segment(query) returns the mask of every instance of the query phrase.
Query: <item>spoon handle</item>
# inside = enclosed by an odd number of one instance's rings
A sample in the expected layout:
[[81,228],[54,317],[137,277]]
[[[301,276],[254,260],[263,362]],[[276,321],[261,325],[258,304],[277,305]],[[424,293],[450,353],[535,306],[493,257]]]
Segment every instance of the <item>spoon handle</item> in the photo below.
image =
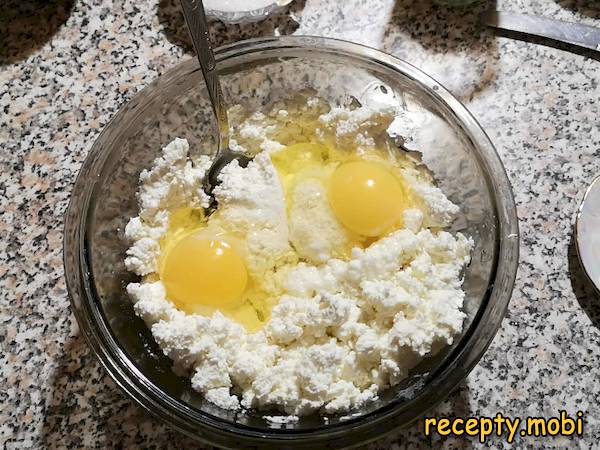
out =
[[212,107],[216,117],[219,129],[219,151],[226,151],[229,146],[228,139],[229,131],[229,127],[226,108],[216,68],[216,62],[210,41],[208,25],[202,0],[180,0],[183,13],[200,65],[206,84]]

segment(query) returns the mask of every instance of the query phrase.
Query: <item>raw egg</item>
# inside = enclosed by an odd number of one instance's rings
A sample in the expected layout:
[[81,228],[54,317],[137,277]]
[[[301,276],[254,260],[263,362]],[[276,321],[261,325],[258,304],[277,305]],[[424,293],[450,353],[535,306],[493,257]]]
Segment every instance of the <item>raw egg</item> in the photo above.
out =
[[246,240],[243,236],[227,231],[215,213],[207,221],[201,209],[183,207],[170,212],[168,229],[161,241],[161,255],[159,263],[159,276],[165,287],[168,299],[179,309],[189,314],[211,315],[217,310],[244,326],[250,333],[258,330],[269,318],[272,305],[268,300],[270,294],[262,289],[263,284],[268,284],[269,274],[263,273],[260,280],[254,279],[248,264],[248,253]]
[[401,223],[403,210],[406,208],[407,198],[402,182],[382,164],[374,161],[352,161],[340,164],[333,172],[329,182],[328,193],[331,206],[338,220],[349,230],[366,237],[375,237],[380,236]]
[[206,306],[217,308],[229,308],[239,301],[246,287],[248,280],[247,270],[243,258],[226,240],[206,238],[202,232],[188,235],[179,240],[164,257],[161,277],[167,292],[167,297],[173,301],[178,307],[187,311],[196,312]]

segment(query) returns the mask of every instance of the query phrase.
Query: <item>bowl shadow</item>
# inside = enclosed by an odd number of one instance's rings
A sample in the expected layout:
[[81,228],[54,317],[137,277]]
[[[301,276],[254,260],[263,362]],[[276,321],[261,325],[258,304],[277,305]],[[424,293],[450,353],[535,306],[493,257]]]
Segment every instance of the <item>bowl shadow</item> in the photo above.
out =
[[157,420],[131,400],[123,395],[89,349],[82,335],[71,336],[65,343],[63,352],[48,384],[48,392],[46,396],[46,406],[42,429],[43,447],[50,449],[77,448],[142,448],[144,443],[151,442],[158,448],[164,449],[177,448],[199,448],[200,444]]
[[[209,19],[210,35],[214,47],[228,44],[245,39],[276,35],[290,35],[299,27],[299,23],[295,20],[296,14],[300,12],[304,7],[306,0],[297,0],[260,22],[236,24],[227,24],[215,19]],[[182,47],[187,52],[193,52],[193,48],[179,4],[179,0],[160,0],[158,6],[158,18],[168,40],[175,45]]]
[[596,0],[555,0],[558,5],[563,8],[579,14],[584,15],[596,19],[600,19],[600,3]]
[[0,65],[17,62],[25,59],[33,52],[48,42],[57,31],[68,19],[74,4],[74,0],[2,0],[0,4]]
[[480,23],[479,16],[486,10],[495,8],[495,0],[491,0],[460,7],[451,7],[437,4],[430,0],[424,0],[417,2],[413,0],[397,0],[395,5],[383,39],[383,49],[417,66],[434,77],[448,88],[455,96],[464,101],[470,101],[493,84],[496,77],[496,68],[499,60],[497,42],[493,31]]
[[600,295],[590,280],[581,264],[577,251],[575,230],[573,230],[569,244],[568,251],[568,266],[570,282],[574,293],[580,306],[587,315],[592,323],[596,328],[600,329]]

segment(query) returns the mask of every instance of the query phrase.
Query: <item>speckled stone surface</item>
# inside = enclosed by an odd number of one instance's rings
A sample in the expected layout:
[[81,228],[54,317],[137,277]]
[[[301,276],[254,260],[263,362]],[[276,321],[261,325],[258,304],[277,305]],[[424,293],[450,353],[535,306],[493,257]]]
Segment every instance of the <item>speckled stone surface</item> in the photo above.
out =
[[[194,448],[196,444],[151,417],[123,395],[92,356],[71,314],[62,269],[62,219],[74,178],[94,139],[110,118],[137,91],[189,54],[189,44],[174,0],[111,1],[107,0],[3,0],[0,4],[0,360],[0,448]],[[213,23],[213,38],[219,43],[275,33],[315,34],[348,39],[380,48],[415,64],[445,84],[474,113],[495,143],[513,184],[522,234],[520,267],[510,307],[499,332],[484,357],[458,390],[437,408],[436,414],[493,415],[499,411],[512,416],[553,416],[562,408],[573,414],[580,409],[586,414],[583,440],[517,438],[514,448],[595,448],[600,440],[600,304],[582,275],[571,240],[574,215],[586,185],[600,172],[600,62],[585,56],[496,36],[477,25],[477,15],[485,6],[451,9],[433,6],[430,1],[390,0],[296,0],[285,13],[258,25],[229,26]],[[522,11],[600,26],[600,7],[596,1],[500,0],[497,9]],[[370,449],[437,447],[452,449],[482,447],[473,438],[423,438],[420,423],[370,445]],[[497,449],[511,446],[496,437],[487,444]]]

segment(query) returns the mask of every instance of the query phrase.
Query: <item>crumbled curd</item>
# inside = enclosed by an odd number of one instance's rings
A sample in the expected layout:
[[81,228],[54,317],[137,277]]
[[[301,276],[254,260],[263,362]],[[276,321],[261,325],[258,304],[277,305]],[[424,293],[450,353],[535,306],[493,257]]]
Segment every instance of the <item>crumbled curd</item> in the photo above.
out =
[[[127,286],[136,313],[146,322],[164,353],[173,360],[175,372],[189,375],[193,388],[224,409],[276,408],[295,418],[316,411],[331,413],[350,410],[376,398],[380,391],[401,381],[420,360],[452,342],[461,331],[464,319],[461,271],[469,261],[473,242],[458,232],[455,236],[445,231],[459,210],[448,200],[414,156],[394,149],[385,131],[394,118],[391,110],[331,108],[320,99],[274,106],[271,111],[246,115],[238,108],[232,113],[241,119],[232,136],[232,147],[256,156],[244,169],[235,161],[223,169],[215,195],[219,208],[207,219],[201,211],[209,203],[200,186],[210,161],[206,156],[191,162],[187,141],[178,138],[166,147],[151,169],[140,174],[139,216],[131,219],[125,231],[131,243],[125,262],[128,268],[144,278]],[[201,285],[221,296],[221,277],[228,301],[221,304],[207,301],[196,307],[193,283],[177,289],[164,280],[177,280],[201,264],[185,254],[188,247],[212,253],[216,263],[232,269],[223,274],[211,267],[217,282]],[[366,192],[377,187],[383,196],[377,211],[347,179],[355,175],[359,181],[366,170],[376,174],[365,180]],[[370,217],[357,216],[343,195],[348,191]],[[169,255],[177,250],[180,259],[171,271]],[[242,271],[239,260],[243,262],[247,280],[231,280]],[[176,245],[189,237],[193,242],[185,249]],[[348,170],[337,181],[334,176],[341,166]]]

